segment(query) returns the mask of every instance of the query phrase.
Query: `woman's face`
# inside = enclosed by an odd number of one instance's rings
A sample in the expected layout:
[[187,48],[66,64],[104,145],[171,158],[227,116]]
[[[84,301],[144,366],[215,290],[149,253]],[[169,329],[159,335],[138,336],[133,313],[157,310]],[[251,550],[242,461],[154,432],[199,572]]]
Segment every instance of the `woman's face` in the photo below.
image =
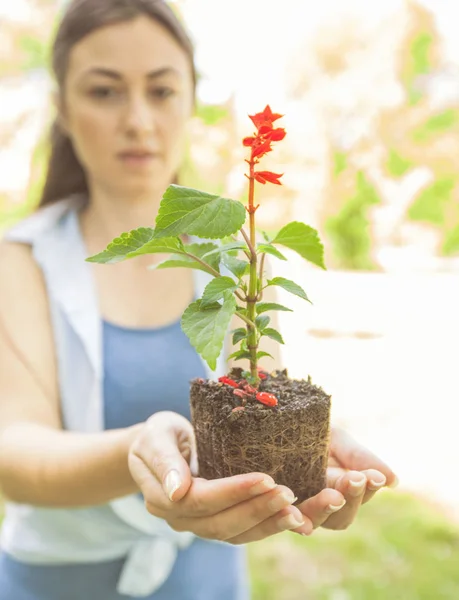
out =
[[135,197],[162,192],[172,180],[181,163],[187,122],[191,114],[193,102],[193,80],[189,57],[167,30],[152,19],[142,16],[134,20],[104,27],[88,35],[72,48],[61,104],[61,112],[63,125],[85,170],[92,189],[98,188],[117,196]]

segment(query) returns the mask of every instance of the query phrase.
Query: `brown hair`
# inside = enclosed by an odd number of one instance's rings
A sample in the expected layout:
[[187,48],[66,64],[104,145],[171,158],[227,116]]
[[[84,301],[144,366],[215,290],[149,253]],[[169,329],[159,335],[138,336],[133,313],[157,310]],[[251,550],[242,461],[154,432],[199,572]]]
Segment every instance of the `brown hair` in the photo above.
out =
[[[196,84],[196,76],[193,47],[186,31],[169,5],[163,0],[72,0],[64,13],[58,28],[52,48],[52,69],[60,90],[63,91],[69,60],[69,56],[73,46],[93,31],[105,26],[133,19],[138,16],[145,15],[153,19],[165,27],[188,55],[192,66],[194,84]],[[51,128],[50,137],[50,150],[45,181],[39,204],[41,206],[49,204],[74,194],[88,194],[88,184],[84,170],[76,155],[70,138],[63,132],[56,118]]]

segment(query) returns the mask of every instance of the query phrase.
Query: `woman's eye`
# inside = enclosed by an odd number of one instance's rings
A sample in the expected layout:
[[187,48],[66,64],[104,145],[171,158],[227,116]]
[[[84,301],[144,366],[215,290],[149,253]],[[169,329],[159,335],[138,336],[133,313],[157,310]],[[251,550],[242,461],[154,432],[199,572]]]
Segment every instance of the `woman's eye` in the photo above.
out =
[[175,94],[175,90],[169,87],[156,87],[150,90],[150,95],[157,99],[166,99]]
[[113,88],[104,86],[100,86],[90,89],[90,95],[97,99],[112,99],[117,97],[120,93],[119,91]]

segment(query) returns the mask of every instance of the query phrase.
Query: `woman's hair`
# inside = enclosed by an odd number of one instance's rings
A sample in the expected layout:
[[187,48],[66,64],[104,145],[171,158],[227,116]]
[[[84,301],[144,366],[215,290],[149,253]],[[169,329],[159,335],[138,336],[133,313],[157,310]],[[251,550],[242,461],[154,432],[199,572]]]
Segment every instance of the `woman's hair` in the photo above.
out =
[[[163,0],[71,0],[60,22],[52,48],[52,69],[61,94],[63,93],[71,49],[87,35],[102,27],[130,20],[143,15],[150,17],[165,27],[188,55],[192,68],[194,85],[196,85],[196,75],[192,42],[184,28],[170,6]],[[41,206],[49,204],[74,194],[88,194],[88,184],[84,170],[76,155],[71,141],[59,125],[57,118],[52,125],[50,135],[50,150],[45,181],[39,204]]]

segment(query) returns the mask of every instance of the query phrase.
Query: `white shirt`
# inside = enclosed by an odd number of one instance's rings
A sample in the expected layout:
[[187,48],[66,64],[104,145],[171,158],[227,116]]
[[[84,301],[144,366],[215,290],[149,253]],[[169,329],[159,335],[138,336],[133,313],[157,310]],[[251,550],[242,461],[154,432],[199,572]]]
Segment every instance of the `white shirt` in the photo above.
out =
[[[47,288],[57,359],[63,425],[66,430],[82,432],[98,432],[104,430],[103,415],[103,371],[101,341],[101,321],[90,265],[84,261],[87,255],[79,227],[78,210],[83,201],[81,197],[73,197],[43,208],[6,233],[5,239],[31,245],[34,258],[42,270]],[[22,562],[40,564],[57,564],[104,561],[128,556],[117,586],[118,593],[140,597],[148,596],[162,585],[171,572],[179,549],[189,546],[194,538],[193,533],[175,533],[165,521],[149,514],[137,494],[118,499],[102,506],[77,509],[42,508],[8,502],[1,534],[1,545],[6,552]],[[211,277],[201,271],[194,271],[196,290],[200,294]],[[222,352],[215,372],[211,372],[204,362],[209,378],[214,378],[225,371],[225,360]]]

